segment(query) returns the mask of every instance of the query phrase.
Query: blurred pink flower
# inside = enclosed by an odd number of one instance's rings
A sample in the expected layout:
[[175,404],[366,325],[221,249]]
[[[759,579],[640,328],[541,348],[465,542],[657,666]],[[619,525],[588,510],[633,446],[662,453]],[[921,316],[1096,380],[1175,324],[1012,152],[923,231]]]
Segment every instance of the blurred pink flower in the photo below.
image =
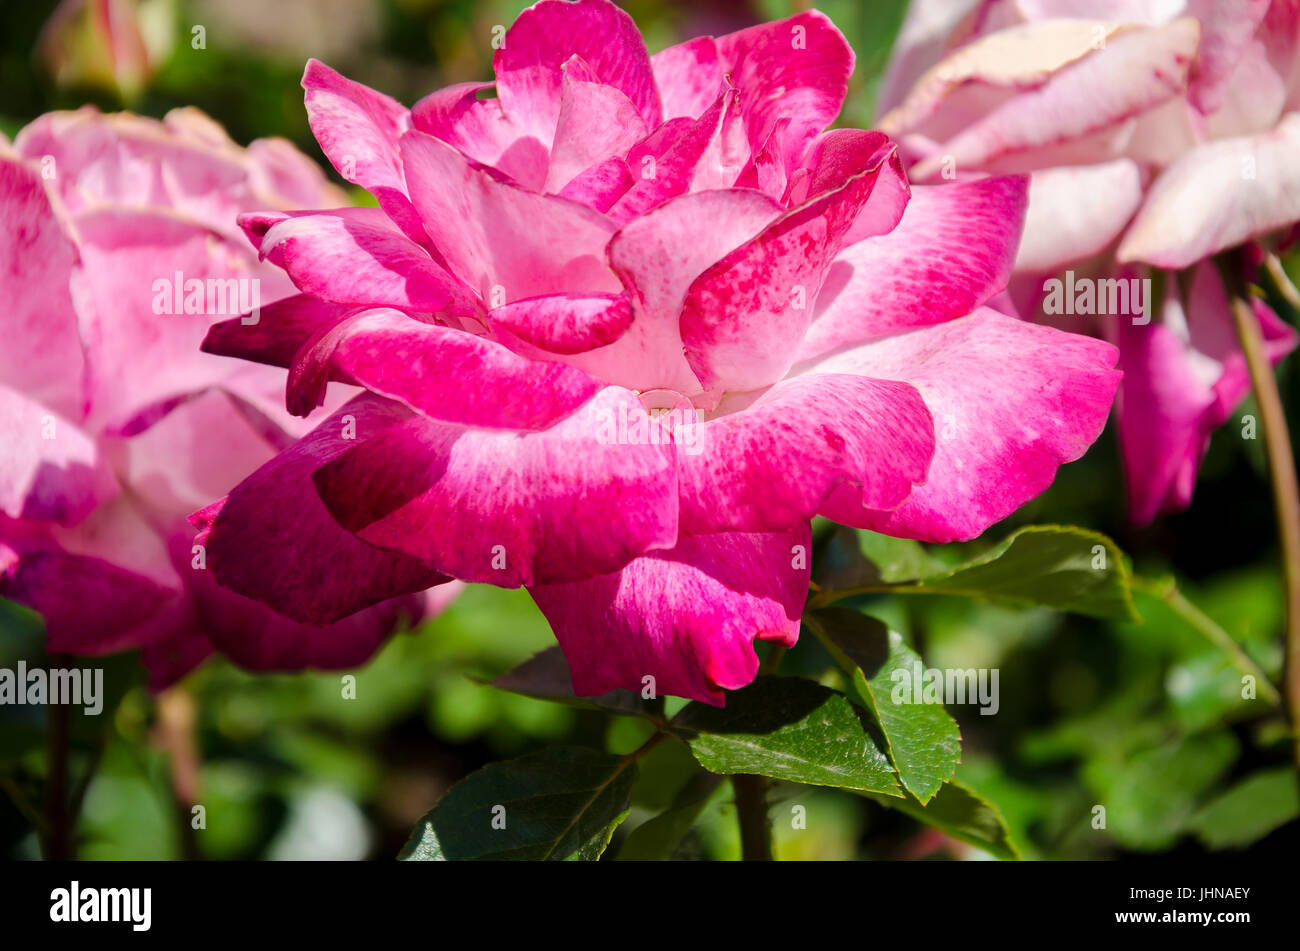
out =
[[[1236,341],[1227,293],[1210,256],[1253,241],[1283,237],[1300,219],[1300,3],[1294,0],[991,0],[987,2],[915,0],[882,87],[883,128],[897,137],[917,180],[1031,172],[1030,203],[1011,294],[1024,315],[1083,328],[1084,320],[1043,313],[1045,283],[1066,268],[1095,287],[1105,280],[1142,280],[1161,268],[1172,272],[1156,283],[1167,291],[1153,316],[1090,322],[1120,345],[1125,380],[1117,404],[1120,442],[1127,469],[1130,516],[1140,524],[1190,505],[1196,474],[1213,430],[1227,420],[1249,391],[1248,372]],[[1254,307],[1274,363],[1295,348],[1296,334],[1258,299]],[[1248,280],[1259,251],[1242,256]]]
[[[642,686],[715,703],[756,676],[755,637],[792,645],[808,589],[810,518],[819,513],[847,524],[933,541],[971,538],[1043,490],[1061,464],[1081,456],[1103,427],[1118,379],[1111,345],[1008,318],[982,305],[1005,286],[1021,229],[1026,179],[992,178],[957,187],[909,189],[893,144],[876,132],[825,129],[840,111],[854,57],[844,37],[818,12],[648,53],[631,17],[605,0],[543,1],[523,12],[495,56],[496,81],[440,89],[410,109],[313,61],[303,79],[312,131],[338,171],[377,196],[380,208],[247,215],[240,219],[263,259],[282,266],[302,293],[268,309],[255,327],[227,320],[208,333],[207,350],[290,367],[289,408],[309,411],[329,378],[358,384],[369,391],[342,409],[358,421],[354,447],[304,440],[195,517],[217,581],[299,619],[330,620],[391,593],[377,561],[399,555],[459,579],[528,589],[556,632],[581,695]],[[330,605],[300,579],[302,564],[327,551],[341,578]],[[360,541],[343,551],[334,540],[342,529]]]
[[[284,140],[260,140],[242,150],[214,122],[195,110],[175,110],[162,122],[124,114],[107,116],[89,109],[41,116],[19,133],[12,147],[0,139],[0,288],[6,344],[0,356],[0,593],[44,615],[50,651],[88,655],[141,647],[155,687],[167,684],[216,648],[254,670],[351,665],[367,658],[401,615],[418,616],[420,597],[392,600],[329,628],[296,624],[212,583],[185,516],[284,449],[307,428],[278,405],[283,373],[200,352],[199,345],[213,318],[277,300],[293,289],[281,271],[259,263],[233,223],[241,210],[341,201],[316,166]],[[444,579],[400,556],[390,557],[397,595],[410,595]]]

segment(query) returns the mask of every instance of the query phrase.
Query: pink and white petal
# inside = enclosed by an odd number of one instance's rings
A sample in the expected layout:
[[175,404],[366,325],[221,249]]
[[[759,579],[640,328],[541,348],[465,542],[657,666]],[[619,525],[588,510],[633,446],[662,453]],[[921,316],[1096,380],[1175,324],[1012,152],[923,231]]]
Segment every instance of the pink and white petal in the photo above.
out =
[[561,107],[562,65],[576,54],[586,61],[600,81],[621,91],[636,107],[646,126],[652,129],[661,122],[661,107],[647,48],[631,16],[607,0],[578,0],[572,3],[555,0],[543,0],[524,10],[506,33],[504,43],[494,56],[497,92],[502,109],[550,149]]
[[[882,117],[878,128],[895,138],[905,132],[931,129],[953,100],[973,94],[986,103],[1006,101],[1006,93],[1038,88],[1063,68],[1083,60],[1098,50],[1098,43],[1107,44],[1121,31],[1119,24],[1072,18],[1063,20],[1045,19],[999,29],[955,48],[921,75],[901,102]],[[939,123],[937,127],[952,130],[951,121]]]
[[11,340],[24,342],[22,346],[9,344],[0,349],[0,384],[11,386],[72,419],[79,419],[84,408],[81,387],[83,356],[68,282],[77,255],[47,194],[38,171],[16,159],[0,156],[0,216],[6,224],[0,231],[0,296],[5,302],[5,328]]
[[304,348],[291,369],[288,384],[289,410],[303,416],[319,405],[325,383],[332,378],[362,386],[374,393],[396,400],[429,418],[466,425],[506,429],[543,430],[584,403],[602,387],[600,381],[582,371],[561,363],[539,362],[520,356],[494,341],[459,330],[422,322],[396,311],[380,309],[350,317]]
[[407,554],[455,578],[507,587],[577,580],[616,570],[648,549],[672,547],[677,538],[677,487],[672,441],[653,424],[635,394],[610,386],[573,415],[549,429],[536,433],[496,432],[414,418],[357,447],[319,470],[313,478],[324,504],[340,525],[374,546]]
[[842,523],[898,536],[943,543],[973,538],[1048,487],[1060,465],[1081,457],[1103,429],[1121,375],[1113,370],[1116,349],[1105,342],[1024,322],[983,308],[968,317],[887,337],[841,353],[816,364],[811,373],[856,373],[910,382],[920,391],[935,421],[936,448],[926,482],[895,510],[883,513],[863,507],[853,486],[836,489],[820,513]]
[[675,548],[640,557],[618,572],[571,584],[535,586],[529,591],[551,625],[569,663],[574,691],[586,697],[621,688],[640,690],[651,676],[657,693],[686,697],[719,706],[725,705],[725,690],[742,688],[755,678],[759,664],[752,642],[759,638],[791,647],[796,641],[808,584],[809,528],[805,525],[785,533],[683,536]]
[[[903,209],[908,186],[895,149],[882,154],[871,149],[869,132],[862,140],[867,162],[837,187],[782,215],[761,233],[712,266],[691,284],[681,313],[681,332],[688,363],[705,388],[741,392],[760,388],[780,379],[793,363],[813,315],[813,309],[828,269],[851,231],[860,228],[863,215],[874,221],[877,234],[896,226]],[[882,210],[879,214],[867,205],[876,201]]]
[[1241,63],[1270,5],[1270,0],[1192,0],[1188,11],[1201,22],[1203,34],[1197,54],[1188,91],[1189,101],[1202,113],[1208,115],[1220,107],[1232,75]]
[[474,314],[472,294],[431,259],[428,252],[403,234],[379,208],[344,208],[336,210],[293,214],[272,225],[262,236],[259,251],[261,258],[283,268],[301,291],[328,301],[372,307],[384,306],[432,313],[448,308],[457,313]]
[[1274,127],[1286,107],[1287,91],[1283,77],[1268,61],[1265,43],[1257,38],[1248,42],[1247,51],[1218,95],[1221,101],[1219,107],[1206,117],[1189,109],[1189,115],[1199,122],[1192,145],[1209,140],[1256,134]]
[[[1215,405],[1213,390],[1198,374],[1185,346],[1173,324],[1162,323],[1136,327],[1122,321],[1119,326],[1120,368],[1126,376],[1117,402],[1118,439],[1125,467],[1130,520],[1139,525],[1149,524],[1158,514],[1180,510],[1190,504],[1196,472],[1208,446],[1211,425],[1206,422]],[[1173,307],[1182,308],[1172,296],[1166,303],[1165,318]]]
[[5,448],[0,455],[0,511],[14,518],[75,524],[99,504],[119,491],[117,481],[103,459],[95,441],[76,426],[44,406],[5,386],[0,385],[0,444]]
[[636,390],[669,388],[685,395],[696,395],[702,388],[682,353],[679,318],[688,289],[701,272],[759,233],[782,213],[779,205],[768,197],[750,190],[717,190],[682,195],[629,222],[608,244],[609,264],[625,285],[633,307],[634,321],[630,330],[611,346],[572,358],[570,362],[597,376]]
[[1106,47],[1062,68],[1040,86],[1019,93],[963,128],[943,144],[941,153],[917,165],[916,178],[925,180],[945,161],[955,162],[957,168],[979,168],[1033,149],[1054,146],[1107,130],[1183,93],[1199,36],[1198,22],[1186,17],[1162,27],[1138,28],[1120,32],[1106,40]]
[[625,162],[635,174],[633,184],[610,210],[609,217],[621,226],[677,196],[688,192],[731,188],[744,170],[749,155],[742,119],[738,111],[739,93],[728,89],[696,120],[680,118],[666,122],[628,152]]
[[[248,298],[267,274],[204,227],[166,213],[125,208],[105,208],[78,216],[80,263],[73,271],[71,286],[86,355],[86,389],[90,422],[98,428],[120,426],[144,409],[217,383],[233,369],[230,361],[198,351],[213,316],[239,314],[239,294],[229,295],[228,280],[243,278]],[[209,290],[222,289],[225,300],[209,299]],[[147,372],[127,372],[127,367],[148,367]]]
[[633,323],[633,311],[625,294],[588,297],[573,295],[556,295],[521,300],[490,311],[488,317],[491,327],[503,330],[544,351],[560,354],[574,354],[589,351],[609,345],[626,333]]
[[1117,251],[1120,262],[1140,261],[1169,269],[1180,269],[1220,251],[1284,227],[1300,218],[1300,164],[1294,160],[1300,148],[1300,113],[1290,113],[1269,133],[1207,143],[1186,154],[1157,179]]
[[[1080,167],[1049,168],[1034,172],[1030,180],[1024,234],[1015,263],[1016,271],[1050,271],[1094,255],[1114,242],[1126,227],[1142,201],[1143,185],[1141,168],[1129,159],[1118,159],[1112,162]],[[1080,196],[1088,196],[1088,201],[1080,201]]]
[[475,166],[452,147],[421,132],[405,134],[401,145],[410,196],[422,218],[427,233],[453,273],[484,299],[496,304],[554,293],[614,293],[620,289],[616,278],[604,264],[604,248],[616,227],[596,211],[567,199],[528,192]]
[[810,140],[833,122],[840,112],[854,65],[853,49],[828,17],[813,9],[784,20],[761,24],[717,38],[716,42],[720,65],[740,94],[752,152],[759,152],[779,117],[787,116],[791,119],[781,157],[786,168],[795,168]]
[[618,157],[613,157],[577,175],[558,193],[560,197],[576,201],[598,212],[605,213],[633,186],[634,180],[626,162]]
[[187,515],[219,497],[274,456],[276,447],[240,410],[236,397],[214,388],[176,406],[152,426],[130,438],[109,440],[107,444],[119,476],[130,486],[137,503],[158,524],[184,524]]
[[662,102],[664,120],[682,117],[696,118],[704,113],[716,100],[722,91],[724,81],[716,43],[712,37],[702,36],[667,48],[651,56],[650,61]]
[[1007,285],[1026,209],[1026,180],[1022,177],[983,178],[949,185],[915,187],[901,221],[892,231],[858,242],[844,249],[831,265],[816,304],[815,315],[799,351],[798,360],[808,360],[844,346],[909,327],[940,323],[967,315]]
[[846,374],[810,374],[776,384],[748,408],[695,425],[691,431],[674,430],[678,451],[682,532],[693,534],[733,531],[779,531],[808,521],[834,489],[844,482],[859,486],[864,506],[889,510],[900,504],[925,477],[934,449],[933,420],[919,392],[909,384]]
[[218,584],[304,624],[328,624],[392,597],[415,593],[447,579],[405,555],[374,548],[343,529],[328,514],[311,483],[312,473],[362,440],[372,439],[408,418],[410,412],[396,404],[366,396],[355,398],[291,448],[267,462],[224,497],[189,517],[198,532],[194,543],[203,546],[205,569]]
[[564,69],[560,109],[545,187],[546,192],[557,193],[583,171],[624,154],[649,131],[631,100],[617,88],[583,76],[591,73],[584,63],[575,56]]
[[309,59],[302,81],[310,126],[324,153],[334,167],[346,180],[370,190],[389,189],[403,193],[403,184],[398,147],[399,138],[410,128],[410,111],[392,98],[369,87],[346,78],[318,60]]
[[979,0],[911,0],[891,53],[877,96],[877,116],[884,115],[902,103],[921,77],[945,56],[961,37],[959,26],[979,4]]
[[417,241],[423,237],[419,219],[407,196],[398,144],[402,135],[412,127],[409,110],[390,97],[344,77],[315,59],[310,59],[307,64],[302,81],[309,124],[323,152],[343,178],[370,191],[384,210],[408,236]]
[[528,135],[526,129],[503,111],[496,97],[479,99],[479,93],[493,88],[491,83],[461,83],[438,90],[416,103],[411,112],[412,128],[440,139],[456,148],[475,162],[496,168],[530,190],[540,191],[546,178],[549,158],[547,147],[540,141]]

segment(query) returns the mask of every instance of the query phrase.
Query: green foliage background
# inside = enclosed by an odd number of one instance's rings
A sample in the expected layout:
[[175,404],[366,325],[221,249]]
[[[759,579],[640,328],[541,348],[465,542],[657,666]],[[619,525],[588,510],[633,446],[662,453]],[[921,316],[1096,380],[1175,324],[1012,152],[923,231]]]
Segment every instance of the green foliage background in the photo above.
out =
[[[526,697],[486,684],[555,641],[525,593],[475,586],[443,616],[395,639],[356,676],[356,700],[342,699],[339,673],[257,676],[211,661],[181,685],[194,711],[206,829],[193,833],[175,806],[170,762],[160,743],[157,708],[131,655],[105,662],[112,703],[101,718],[73,716],[73,780],[86,776],[78,845],[84,858],[391,858],[421,818],[455,782],[488,763],[558,745],[626,754],[649,736],[644,720]],[[918,653],[930,666],[1001,669],[1001,710],[987,718],[970,706],[950,710],[963,736],[959,782],[934,801],[958,813],[962,796],[984,796],[1001,811],[1007,837],[1025,857],[1102,859],[1245,848],[1279,855],[1300,845],[1296,788],[1279,719],[1239,697],[1240,663],[1148,587],[1135,594],[1140,621],[1089,617],[1055,610],[935,595],[862,594],[838,605],[877,617],[902,636],[894,649]],[[173,106],[195,104],[219,119],[239,142],[266,135],[285,135],[324,164],[307,127],[299,85],[308,23],[338,50],[329,64],[408,103],[444,84],[489,76],[491,27],[512,22],[524,2],[377,0],[331,27],[331,2],[285,4],[309,11],[251,39],[239,31],[239,12],[261,0],[228,2],[207,27],[207,49],[189,49],[188,24],[204,23],[216,4],[172,2],[179,42],[132,109],[157,117]],[[923,556],[949,566],[988,550],[1018,526],[1048,522],[1083,526],[1113,537],[1144,578],[1175,578],[1180,590],[1275,679],[1282,661],[1280,574],[1261,448],[1231,422],[1215,435],[1191,510],[1138,532],[1124,522],[1122,480],[1112,431],[1081,461],[1065,468],[1050,490],[976,543]],[[778,781],[771,793],[776,855],[785,859],[981,858],[990,854],[949,835],[934,813],[922,824],[911,799],[888,809],[877,795]],[[730,786],[702,781],[687,746],[667,741],[641,759],[628,814],[604,857],[737,858],[740,850]],[[111,89],[56,88],[32,57],[52,1],[0,6],[0,129],[10,135],[40,112],[94,102],[109,110],[123,105]],[[0,707],[0,846],[16,859],[39,855],[30,815],[46,770],[44,710]],[[902,0],[866,3],[837,0],[820,4],[853,41],[859,62],[843,123],[869,126],[874,91],[904,10]],[[654,50],[700,32],[721,32],[792,12],[781,0],[666,3],[626,2]],[[864,551],[887,582],[889,567],[919,556],[877,538],[818,525],[817,572],[861,571]],[[808,629],[781,667],[850,693],[863,688],[822,639]],[[0,601],[0,665],[45,664],[39,618]],[[1300,404],[1290,360],[1279,373],[1289,411]],[[1107,829],[1093,829],[1092,809],[1107,806]],[[942,723],[916,743],[945,742]],[[790,821],[803,806],[805,829]],[[706,754],[726,757],[725,742]]]

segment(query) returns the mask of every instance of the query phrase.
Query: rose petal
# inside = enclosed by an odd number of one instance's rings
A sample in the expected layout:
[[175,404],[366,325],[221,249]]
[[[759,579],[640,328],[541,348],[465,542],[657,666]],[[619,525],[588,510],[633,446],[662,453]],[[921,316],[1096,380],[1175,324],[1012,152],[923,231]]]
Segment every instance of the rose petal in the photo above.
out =
[[791,646],[796,642],[808,583],[809,528],[805,525],[786,533],[683,536],[676,548],[640,557],[618,572],[571,584],[534,586],[530,592],[552,627],[569,663],[575,693],[586,697],[621,688],[640,690],[649,683],[657,693],[681,696],[720,706],[725,704],[725,689],[740,689],[754,679],[759,665],[751,643],[757,638]]

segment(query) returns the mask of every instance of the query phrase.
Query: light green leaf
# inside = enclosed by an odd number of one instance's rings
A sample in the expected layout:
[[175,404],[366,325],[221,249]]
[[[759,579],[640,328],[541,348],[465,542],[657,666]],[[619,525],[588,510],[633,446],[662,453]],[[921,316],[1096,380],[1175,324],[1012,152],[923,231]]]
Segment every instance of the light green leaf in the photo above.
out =
[[1098,803],[1106,808],[1107,829],[1118,841],[1134,849],[1159,850],[1168,848],[1183,834],[1208,792],[1230,769],[1238,754],[1239,745],[1232,733],[1221,731],[1183,737],[1140,752],[1121,762],[1092,761],[1085,768],[1085,777],[1099,796]]
[[861,553],[875,566],[880,582],[894,583],[922,578],[936,574],[943,568],[942,564],[932,557],[919,542],[909,539],[901,539],[860,529],[857,533]]
[[924,805],[953,774],[961,755],[961,735],[958,726],[941,704],[894,703],[895,671],[902,670],[910,677],[922,661],[897,632],[889,631],[883,623],[849,608],[831,608],[808,613],[804,618],[848,676],[885,736],[886,750],[905,787]]
[[597,860],[607,846],[614,831],[626,816],[637,767],[633,759],[580,748],[550,748],[515,759],[489,764],[452,787],[434,809],[422,819],[398,857],[406,860]]
[[1300,788],[1295,770],[1290,766],[1257,773],[1239,783],[1201,809],[1191,820],[1190,827],[1210,849],[1245,848],[1276,829],[1300,817]]
[[728,694],[725,709],[693,701],[673,720],[672,729],[687,740],[696,759],[709,771],[721,774],[755,774],[807,784],[878,792],[893,796],[901,795],[893,768],[862,721],[863,714],[844,695],[806,679],[789,677],[761,677],[748,687]]

